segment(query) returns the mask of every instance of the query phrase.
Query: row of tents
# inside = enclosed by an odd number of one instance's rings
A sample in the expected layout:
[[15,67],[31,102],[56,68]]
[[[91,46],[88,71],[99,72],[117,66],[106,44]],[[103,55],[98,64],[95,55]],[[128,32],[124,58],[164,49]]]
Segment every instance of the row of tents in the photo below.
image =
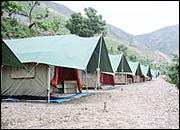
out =
[[159,73],[159,71],[153,70],[146,66],[141,65],[139,62],[128,62],[123,54],[115,55],[109,55],[106,46],[105,41],[102,35],[94,37],[86,38],[80,37],[73,34],[71,35],[65,35],[47,36],[27,38],[7,40],[2,40],[2,54],[1,77],[1,96],[4,98],[12,97],[34,99],[47,99],[48,101],[53,98],[58,98],[61,94],[76,93],[82,92],[82,89],[94,88],[97,89],[107,85],[113,86],[116,84],[125,84],[139,82],[144,82],[147,80],[151,80],[153,76],[156,77]]

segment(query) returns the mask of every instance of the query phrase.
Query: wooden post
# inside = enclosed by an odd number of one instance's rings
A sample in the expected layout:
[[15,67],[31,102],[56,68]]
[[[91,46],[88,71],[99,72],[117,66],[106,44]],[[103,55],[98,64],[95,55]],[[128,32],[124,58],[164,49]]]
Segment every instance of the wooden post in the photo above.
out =
[[100,64],[101,55],[102,41],[102,37],[100,37],[100,48],[99,52],[98,65],[96,69],[97,73],[97,77],[96,88],[95,87],[96,91],[99,86],[100,88],[100,66],[99,68]]
[[2,70],[4,66],[5,65],[1,65],[1,88],[2,86]]
[[87,81],[87,69],[85,72],[85,78],[86,90],[86,94],[88,92],[88,88]]
[[48,66],[47,81],[48,89],[47,88],[48,92],[48,103],[50,103],[50,67]]
[[97,73],[97,78],[96,89],[97,91],[98,87],[100,87],[100,68],[98,68],[96,69]]

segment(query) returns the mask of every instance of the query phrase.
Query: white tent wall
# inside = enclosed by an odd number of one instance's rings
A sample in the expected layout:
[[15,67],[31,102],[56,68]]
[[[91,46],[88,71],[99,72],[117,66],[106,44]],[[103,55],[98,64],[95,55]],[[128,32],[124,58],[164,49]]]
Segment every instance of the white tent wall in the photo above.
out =
[[133,79],[131,79],[135,77],[132,76],[131,78],[127,78],[127,84],[132,84],[133,83]]
[[[96,86],[97,79],[97,75],[96,72],[89,73],[91,72],[87,73],[87,76],[85,71],[81,71],[80,75],[81,73],[81,77],[83,84],[86,84],[88,88],[95,88]],[[83,88],[85,88],[87,87],[83,85]]]
[[135,77],[134,75],[134,83],[140,83],[140,76],[136,75]]
[[115,84],[127,84],[127,74],[115,74]]
[[[31,74],[27,74],[29,73],[28,71],[24,69],[20,69],[15,67],[10,67],[4,66],[2,70],[2,75],[3,75],[2,79],[1,94],[3,96],[9,95],[14,96],[21,96],[23,95],[28,96],[47,97],[48,95],[47,91],[48,87],[48,65],[40,64],[39,64],[35,67],[36,64],[32,63],[28,63],[30,64],[25,64],[23,65],[28,66],[29,70],[33,69],[32,73]],[[22,77],[24,74],[25,78]],[[36,68],[33,68],[34,67]]]
[[[140,80],[140,76],[136,75],[129,75],[133,77],[129,77],[128,76],[127,81],[128,84],[135,83],[140,83],[141,81]],[[133,78],[133,79],[132,80],[132,78]]]
[[151,77],[146,77],[146,81],[150,81],[151,79]]

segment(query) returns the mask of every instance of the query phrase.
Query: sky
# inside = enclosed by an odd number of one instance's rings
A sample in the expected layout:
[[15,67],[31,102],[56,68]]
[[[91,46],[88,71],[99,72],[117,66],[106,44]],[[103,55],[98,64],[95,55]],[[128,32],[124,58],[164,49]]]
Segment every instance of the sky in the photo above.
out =
[[176,25],[174,24],[179,24],[179,1],[52,1],[54,2],[65,5],[66,6],[72,10],[76,12],[80,12],[83,16],[85,14],[84,12],[84,8],[92,7],[96,10],[98,15],[101,14],[103,19],[107,23],[115,26],[130,34],[135,35],[139,35],[149,33],[164,27],[167,26]]

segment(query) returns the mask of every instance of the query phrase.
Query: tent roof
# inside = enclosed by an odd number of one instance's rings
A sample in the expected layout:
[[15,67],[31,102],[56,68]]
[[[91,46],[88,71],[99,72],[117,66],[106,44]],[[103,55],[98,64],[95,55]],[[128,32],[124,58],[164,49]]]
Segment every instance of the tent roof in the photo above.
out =
[[109,54],[109,59],[110,57],[111,64],[113,68],[113,71],[116,72],[121,60],[122,56],[122,54],[117,55],[113,55]]
[[150,66],[149,68],[148,66],[148,71],[147,76],[152,77],[153,77],[151,70]]
[[142,75],[142,71],[140,65],[140,63],[138,62],[132,62],[130,61],[128,62],[130,67],[132,71],[132,74],[135,75]]
[[155,77],[157,74],[157,70],[153,69],[151,69],[152,76]]
[[148,68],[148,67],[141,64],[142,75],[143,74],[145,76],[147,76]]
[[23,68],[23,65],[20,61],[15,55],[12,51],[6,44],[2,39],[2,65],[12,66],[16,67],[20,67]]
[[147,76],[152,77],[152,73],[150,67],[148,66],[141,65],[142,74],[145,76]]
[[[47,36],[28,38],[5,40],[5,41],[10,48],[16,53],[22,63],[26,63],[33,62],[42,63],[52,65],[65,67],[74,68],[85,70],[87,68],[92,56],[96,55],[93,57],[97,59],[97,57],[99,53],[95,55],[96,54],[94,54],[95,48],[98,52],[100,47],[98,48],[96,47],[100,46],[100,41],[101,41],[103,46],[105,43],[104,40],[103,40],[99,40],[104,38],[102,36],[98,36],[89,38],[85,38],[77,36],[73,34],[74,35],[65,35]],[[107,71],[112,72],[112,68],[111,66],[107,66],[105,66],[110,68],[105,68],[104,71]],[[109,57],[108,56],[107,52],[105,52],[105,59],[102,59],[102,61]],[[105,47],[101,50],[106,50],[106,46],[101,47]],[[110,65],[110,63],[109,59],[107,59],[107,62],[109,61],[109,65]],[[102,66],[102,64],[100,68],[104,68]]]
[[114,73],[121,72],[122,74],[122,68],[123,70],[124,75],[125,73],[130,74],[132,72],[126,59],[124,55],[122,54],[115,55],[111,55],[109,54],[110,59],[113,69]]

